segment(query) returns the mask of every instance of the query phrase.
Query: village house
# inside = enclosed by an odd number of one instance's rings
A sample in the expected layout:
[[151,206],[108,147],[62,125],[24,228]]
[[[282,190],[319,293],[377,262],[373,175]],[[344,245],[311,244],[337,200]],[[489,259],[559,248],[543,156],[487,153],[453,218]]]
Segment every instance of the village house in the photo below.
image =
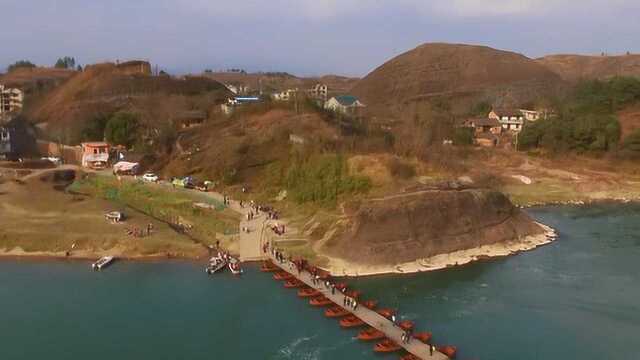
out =
[[326,101],[328,97],[328,85],[319,83],[307,91],[309,96],[314,99],[322,99],[320,100]]
[[224,114],[231,115],[237,107],[247,104],[256,103],[260,102],[262,100],[258,97],[235,97],[233,98],[229,98],[225,104],[221,104],[221,108]]
[[290,101],[291,99],[296,97],[298,92],[298,89],[289,89],[287,90],[273,94],[272,96],[275,101]]
[[173,122],[176,127],[180,129],[190,128],[191,127],[201,125],[207,118],[207,113],[203,111],[195,110],[189,111],[184,111],[180,113],[173,117]]
[[250,90],[249,86],[243,85],[238,83],[236,84],[224,84],[225,87],[235,95],[243,95],[247,94],[251,91]]
[[107,167],[109,161],[109,157],[110,147],[108,143],[104,142],[89,142],[81,144],[82,150],[82,166],[87,168],[96,169],[103,169]]
[[503,129],[509,131],[517,132],[521,131],[525,123],[525,117],[519,110],[515,109],[494,109],[489,113],[488,118],[496,120],[500,123]]
[[466,127],[473,128],[475,134],[488,133],[498,135],[501,133],[503,128],[498,120],[491,118],[485,118],[478,117],[474,118],[469,118],[463,121],[461,126]]
[[24,98],[24,94],[20,89],[14,88],[5,87],[4,85],[0,85],[0,114],[18,112],[22,109]]
[[333,97],[324,103],[324,108],[326,109],[338,113],[346,115],[358,115],[360,109],[366,106],[358,100],[355,96],[347,95]]

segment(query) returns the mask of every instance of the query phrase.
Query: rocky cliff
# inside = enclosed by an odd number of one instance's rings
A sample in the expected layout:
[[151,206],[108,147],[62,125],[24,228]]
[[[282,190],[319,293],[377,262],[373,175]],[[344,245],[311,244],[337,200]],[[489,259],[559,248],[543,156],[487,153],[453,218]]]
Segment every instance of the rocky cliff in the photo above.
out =
[[504,194],[494,191],[469,189],[467,190],[425,191],[382,199],[366,201],[353,213],[349,224],[345,227],[346,231],[328,243],[326,251],[331,255],[340,257],[352,262],[372,264],[396,264],[477,247],[516,240],[531,235],[543,234],[545,230],[522,211],[514,206]]

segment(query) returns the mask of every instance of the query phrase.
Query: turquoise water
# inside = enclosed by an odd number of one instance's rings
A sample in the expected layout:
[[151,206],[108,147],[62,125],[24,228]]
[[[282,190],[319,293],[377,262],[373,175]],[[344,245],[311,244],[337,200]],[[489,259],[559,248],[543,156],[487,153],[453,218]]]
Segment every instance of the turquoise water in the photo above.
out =
[[[240,280],[227,274],[207,278],[199,264],[184,262],[135,263],[120,262],[100,274],[90,271],[86,262],[0,261],[0,359],[270,359],[397,359],[398,355],[380,356],[372,354],[371,345],[354,340],[355,331],[342,331],[334,320],[326,319],[319,310],[313,308],[254,267],[248,267]],[[548,246],[516,256],[439,272],[406,276],[388,276],[352,281],[369,297],[378,298],[383,305],[398,308],[405,318],[415,320],[419,328],[434,332],[436,342],[458,345],[461,359],[640,359],[640,329],[640,205],[604,205],[586,208],[559,207],[531,210],[533,216],[559,230],[560,239]]]

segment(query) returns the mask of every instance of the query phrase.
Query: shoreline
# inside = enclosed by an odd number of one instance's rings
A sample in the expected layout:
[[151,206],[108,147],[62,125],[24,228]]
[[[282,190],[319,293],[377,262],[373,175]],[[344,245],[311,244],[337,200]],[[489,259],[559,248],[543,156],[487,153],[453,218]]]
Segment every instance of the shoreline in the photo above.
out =
[[321,267],[328,272],[333,276],[345,278],[351,278],[399,274],[411,274],[441,270],[453,267],[460,266],[483,260],[490,260],[505,257],[538,248],[550,244],[558,238],[555,229],[541,223],[535,222],[545,230],[542,234],[528,236],[520,240],[483,246],[430,257],[395,265],[362,265],[354,263],[348,263],[342,259],[331,258],[328,266]]
[[176,260],[189,260],[194,261],[202,259],[204,257],[195,257],[174,255],[165,253],[161,253],[145,255],[127,255],[109,254],[108,251],[101,251],[93,253],[86,251],[78,251],[74,254],[72,250],[68,256],[65,252],[58,252],[40,251],[28,252],[19,247],[8,250],[0,247],[0,261],[5,260],[32,260],[36,261],[41,260],[78,261],[94,261],[104,256],[114,256],[117,260],[132,261],[138,261],[142,262],[147,261]]

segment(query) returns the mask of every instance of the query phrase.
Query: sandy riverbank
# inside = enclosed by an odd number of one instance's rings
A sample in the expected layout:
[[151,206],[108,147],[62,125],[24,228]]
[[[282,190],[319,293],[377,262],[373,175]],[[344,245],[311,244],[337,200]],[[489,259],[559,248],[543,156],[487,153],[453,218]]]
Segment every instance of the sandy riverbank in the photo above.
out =
[[322,268],[328,271],[334,276],[345,277],[351,277],[368,276],[390,274],[407,274],[444,269],[449,267],[458,266],[481,260],[507,256],[534,249],[552,242],[558,237],[555,230],[543,224],[537,223],[546,230],[543,234],[528,236],[522,239],[510,242],[483,246],[476,248],[459,251],[451,253],[438,255],[433,257],[395,265],[379,265],[373,266],[354,263],[349,263],[337,258],[329,258],[329,265]]
[[57,252],[45,251],[26,251],[20,247],[16,247],[11,249],[0,248],[0,259],[21,259],[44,260],[77,260],[81,261],[86,260],[94,261],[99,258],[105,256],[114,256],[119,259],[126,260],[147,261],[173,259],[192,260],[196,260],[199,258],[183,255],[185,254],[166,253],[144,254],[129,254],[115,249],[96,251],[80,250],[76,250],[68,252],[62,251]]

